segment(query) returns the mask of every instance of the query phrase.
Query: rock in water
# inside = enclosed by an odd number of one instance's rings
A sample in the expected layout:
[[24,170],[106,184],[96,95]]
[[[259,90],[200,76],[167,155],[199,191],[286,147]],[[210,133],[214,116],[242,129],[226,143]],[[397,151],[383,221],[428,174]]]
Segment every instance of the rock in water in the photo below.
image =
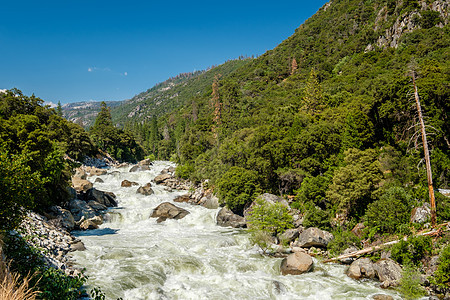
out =
[[219,212],[216,218],[217,223],[219,226],[226,227],[230,226],[234,228],[244,228],[247,226],[246,223],[245,218],[236,214],[235,214],[230,210],[229,209],[224,207]]
[[182,208],[180,208],[168,202],[164,202],[154,209],[152,214],[150,217],[154,218],[158,218],[157,221],[159,223],[164,221],[167,219],[181,219],[185,217],[190,212]]
[[282,275],[287,275],[289,274],[294,275],[299,275],[311,271],[313,266],[313,262],[312,257],[307,254],[303,252],[296,252],[289,255],[281,261],[281,271]]
[[394,261],[390,259],[381,259],[374,264],[374,268],[379,279],[382,282],[381,287],[384,288],[399,286],[399,282],[402,276],[402,269],[400,265]]
[[347,276],[348,276],[354,279],[369,278],[374,278],[376,274],[375,271],[372,261],[368,258],[361,258],[359,259],[358,259],[352,263],[347,271]]
[[172,175],[168,174],[161,174],[163,175],[159,175],[155,177],[153,181],[157,184],[160,184],[169,179],[173,177]]
[[303,231],[300,235],[298,239],[297,245],[300,247],[306,248],[313,247],[319,247],[326,248],[328,244],[334,237],[332,234],[326,231],[321,230],[318,228],[314,227],[310,227]]
[[145,196],[154,194],[154,192],[152,188],[151,189],[151,185],[152,184],[148,183],[144,186],[140,186],[137,191],[136,193],[139,193],[145,195]]
[[130,180],[123,180],[121,183],[121,187],[128,187],[140,185],[138,183],[129,181]]

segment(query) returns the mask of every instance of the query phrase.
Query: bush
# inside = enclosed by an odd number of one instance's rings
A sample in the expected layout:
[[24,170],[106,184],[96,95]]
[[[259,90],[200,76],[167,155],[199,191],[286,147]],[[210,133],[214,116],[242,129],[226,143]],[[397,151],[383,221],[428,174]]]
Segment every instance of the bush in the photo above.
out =
[[391,251],[391,257],[399,263],[404,265],[408,264],[412,264],[417,265],[424,256],[432,251],[432,239],[428,236],[417,236],[415,237],[410,237],[407,241],[401,240],[396,244],[392,246]]
[[195,170],[193,165],[189,163],[187,163],[183,165],[178,165],[176,168],[176,176],[177,176],[184,179],[188,179]]
[[220,201],[236,214],[242,215],[244,208],[252,203],[252,202],[261,191],[259,186],[257,173],[254,171],[247,170],[241,167],[231,167],[227,172],[226,171],[217,183],[218,193]]
[[443,287],[448,287],[448,285],[450,281],[450,245],[447,245],[447,246],[443,248],[440,254],[439,259],[439,264],[437,269],[434,275],[433,282],[433,283]]
[[421,282],[420,273],[414,265],[410,264],[406,264],[402,271],[402,276],[400,280],[400,287],[399,289],[405,299],[417,299],[422,297],[426,295],[426,290],[421,286]]
[[321,209],[312,204],[306,204],[304,207],[305,214],[303,224],[303,226],[308,227],[317,227],[324,230],[329,230],[331,229],[330,218],[330,213],[327,211]]
[[338,230],[333,232],[334,239],[328,244],[327,248],[330,252],[333,255],[337,255],[341,254],[344,250],[351,246],[354,246],[358,248],[361,248],[361,240],[354,234],[350,231],[346,231]]
[[382,233],[395,233],[401,224],[409,223],[410,211],[409,201],[410,203],[410,197],[402,187],[391,187],[382,195],[380,199],[370,204],[369,205],[365,215],[369,226],[372,227],[378,227],[378,231]]
[[271,235],[275,236],[282,233],[289,228],[293,228],[293,217],[289,213],[288,208],[281,203],[273,203],[265,201],[262,199],[258,199],[255,205],[251,208],[251,212],[249,213],[248,220],[249,227],[251,231],[261,231],[266,232]]

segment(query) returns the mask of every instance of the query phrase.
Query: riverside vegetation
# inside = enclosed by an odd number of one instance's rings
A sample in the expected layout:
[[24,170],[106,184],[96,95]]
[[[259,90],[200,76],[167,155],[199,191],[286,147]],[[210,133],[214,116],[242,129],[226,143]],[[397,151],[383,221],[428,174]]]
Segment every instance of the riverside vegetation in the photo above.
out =
[[[303,227],[315,227],[332,232],[335,238],[327,247],[335,255],[352,246],[358,248],[411,235],[409,239],[392,247],[391,257],[405,266],[402,287],[405,297],[413,298],[423,293],[417,279],[424,266],[435,260],[435,269],[421,284],[433,286],[436,293],[449,293],[449,235],[444,231],[439,238],[411,237],[428,226],[427,213],[423,219],[411,219],[411,210],[427,209],[428,190],[425,171],[422,165],[423,149],[416,131],[416,114],[412,100],[411,72],[418,74],[417,84],[426,117],[432,169],[435,188],[449,188],[449,94],[450,89],[448,5],[445,1],[405,0],[374,0],[370,1],[336,0],[327,4],[277,47],[254,59],[247,58],[229,62],[205,72],[190,75],[149,91],[148,102],[153,105],[152,114],[147,114],[143,107],[134,106],[135,114],[125,113],[126,106],[116,106],[111,112],[104,104],[89,134],[79,126],[65,120],[55,110],[44,107],[42,100],[34,96],[28,97],[16,89],[0,94],[0,152],[1,192],[0,230],[7,231],[17,227],[28,209],[43,211],[51,205],[64,205],[73,162],[63,159],[65,153],[76,161],[106,151],[119,160],[138,161],[147,153],[155,158],[176,160],[178,176],[199,183],[209,179],[208,184],[233,213],[241,216],[263,191],[286,197],[301,218]],[[253,219],[256,240],[266,241],[290,228],[295,220],[281,208],[278,221],[265,219],[274,208],[267,209],[256,209]],[[450,220],[450,199],[436,192],[437,214],[439,224]],[[80,281],[63,275],[72,292],[80,286]],[[42,280],[37,283],[37,290],[53,289]],[[115,127],[114,123],[123,124],[126,131]],[[60,276],[58,272],[49,271],[48,276]],[[125,115],[132,121],[125,122]],[[145,99],[145,93],[138,96]]]

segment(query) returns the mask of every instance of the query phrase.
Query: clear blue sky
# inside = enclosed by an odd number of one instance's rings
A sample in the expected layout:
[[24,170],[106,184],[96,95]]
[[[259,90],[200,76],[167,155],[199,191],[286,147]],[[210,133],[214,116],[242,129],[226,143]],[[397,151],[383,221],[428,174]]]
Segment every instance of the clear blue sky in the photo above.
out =
[[20,88],[27,96],[33,94],[47,101],[64,103],[91,100],[124,100],[150,88],[154,85],[180,73],[203,69],[243,55],[259,55],[275,47],[286,38],[293,34],[295,29],[327,2],[323,0],[271,1],[149,1],[60,0],[56,1],[12,0],[2,2],[0,6],[0,89]]

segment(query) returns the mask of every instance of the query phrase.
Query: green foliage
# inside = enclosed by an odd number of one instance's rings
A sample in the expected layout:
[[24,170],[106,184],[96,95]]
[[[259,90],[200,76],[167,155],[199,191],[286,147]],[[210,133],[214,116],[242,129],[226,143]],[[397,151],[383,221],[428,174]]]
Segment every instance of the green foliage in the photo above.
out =
[[38,199],[35,198],[43,193],[44,182],[38,172],[33,172],[28,164],[28,158],[23,155],[10,155],[4,150],[0,148],[0,232],[13,229],[22,221],[27,209],[33,208]]
[[263,200],[265,199],[258,198],[255,205],[252,206],[248,217],[248,221],[249,227],[251,231],[262,231],[267,233],[273,236],[283,233],[286,229],[293,228],[293,218],[289,213],[289,209],[280,202],[273,203]]
[[176,176],[177,176],[184,179],[188,179],[194,171],[194,166],[192,165],[193,164],[187,163],[183,165],[178,165],[176,168]]
[[118,160],[125,161],[135,161],[143,159],[144,155],[144,150],[141,145],[138,144],[131,133],[117,128],[113,125],[110,111],[105,102],[102,102],[100,111],[98,114],[94,124],[90,129],[89,133],[96,146],[102,150],[107,152]]
[[75,277],[67,275],[61,271],[48,266],[44,262],[40,250],[30,247],[26,241],[20,235],[9,233],[5,235],[5,245],[3,249],[7,259],[11,260],[11,267],[12,271],[17,272],[23,277],[29,274],[37,274],[32,278],[31,285],[40,291],[38,297],[42,299],[57,300],[63,299],[74,300],[78,299],[84,292],[82,288],[86,280],[84,277],[78,276]]
[[326,210],[320,208],[310,203],[308,203],[303,206],[304,218],[303,225],[306,227],[317,227],[324,230],[328,230],[331,228],[330,219],[331,219],[330,212]]
[[439,264],[437,269],[435,273],[434,274],[433,283],[443,287],[448,287],[448,283],[450,282],[450,245],[446,245],[442,250],[439,256]]
[[341,230],[332,231],[334,238],[327,246],[327,250],[329,250],[332,255],[338,255],[342,254],[343,251],[351,246],[358,247],[356,248],[361,248],[361,239],[359,238],[354,234],[351,231]]
[[403,188],[399,187],[392,187],[388,189],[381,195],[380,199],[368,205],[366,213],[366,217],[369,227],[377,227],[380,233],[392,233],[398,232],[400,225],[409,223],[409,219],[411,211],[411,198]]
[[257,245],[263,252],[263,253],[267,253],[268,250],[272,244],[273,244],[274,240],[272,235],[266,231],[258,230],[254,230],[250,232],[250,242],[253,244]]
[[450,220],[450,197],[445,196],[440,193],[435,193],[436,210],[437,218],[438,223],[442,223]]
[[427,294],[425,288],[421,286],[421,275],[417,267],[411,264],[407,264],[403,266],[403,267],[399,290],[402,294],[405,299],[417,299],[422,297]]
[[401,240],[396,244],[393,245],[391,249],[391,255],[392,259],[403,265],[411,264],[418,265],[423,257],[427,254],[431,253],[432,247],[432,239],[428,236],[414,236],[409,238],[405,241]]
[[344,152],[344,160],[345,166],[341,167],[335,171],[333,178],[333,182],[330,186],[326,194],[327,198],[329,198],[340,213],[346,218],[350,216],[362,216],[368,204],[374,200],[374,193],[377,189],[378,183],[381,181],[382,175],[380,171],[380,164],[377,158],[377,154],[375,150],[369,149],[362,151],[354,148],[350,148]]
[[217,190],[220,201],[235,213],[242,215],[244,208],[251,204],[252,202],[260,192],[257,173],[240,167],[231,167],[227,172],[226,171],[217,183]]

